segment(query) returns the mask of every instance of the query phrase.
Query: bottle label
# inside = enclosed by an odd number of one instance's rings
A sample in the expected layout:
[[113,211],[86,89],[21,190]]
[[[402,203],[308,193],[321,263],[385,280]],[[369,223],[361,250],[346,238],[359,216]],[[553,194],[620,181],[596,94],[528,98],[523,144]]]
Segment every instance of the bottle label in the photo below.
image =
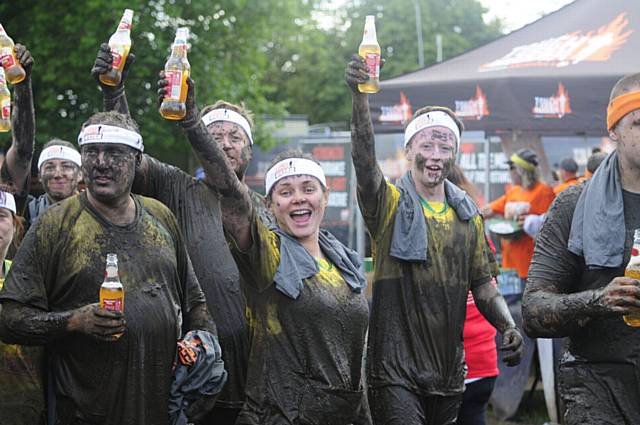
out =
[[180,99],[182,80],[182,71],[176,70],[172,70],[170,71],[165,71],[165,78],[169,84],[167,87],[167,95],[165,98],[165,100],[179,101]]
[[1,49],[0,50],[0,63],[2,64],[3,68],[7,69],[15,65],[15,61],[13,53],[13,50],[10,48],[3,48]]
[[112,64],[112,68],[117,70],[118,69],[119,69],[122,62],[122,55],[118,52],[112,49],[112,55],[113,59]]
[[367,53],[364,58],[365,62],[369,69],[369,76],[372,80],[379,77],[380,61],[380,55],[375,53]]
[[122,299],[117,298],[119,299],[103,299],[103,305],[106,310],[113,311],[123,311],[122,304]]
[[126,21],[121,21],[118,27],[118,30],[130,30],[131,28],[131,23]]

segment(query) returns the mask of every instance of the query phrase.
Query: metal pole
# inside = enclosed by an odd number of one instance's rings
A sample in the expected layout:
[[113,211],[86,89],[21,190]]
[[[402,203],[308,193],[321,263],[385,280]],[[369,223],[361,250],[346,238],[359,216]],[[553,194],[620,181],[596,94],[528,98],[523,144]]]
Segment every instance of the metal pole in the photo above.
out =
[[417,46],[418,52],[418,63],[420,68],[424,68],[424,52],[422,31],[421,16],[421,9],[419,3],[420,0],[415,0],[414,3],[415,7],[416,25]]
[[436,62],[438,63],[442,62],[443,58],[442,39],[442,35],[438,32],[435,37],[436,37],[436,53],[437,57],[436,58]]
[[491,183],[490,179],[491,169],[490,170],[491,165],[491,161],[490,157],[491,153],[491,142],[490,137],[485,134],[485,142],[484,146],[485,154],[485,180],[484,191],[485,201],[487,204],[492,200],[490,199],[491,193]]

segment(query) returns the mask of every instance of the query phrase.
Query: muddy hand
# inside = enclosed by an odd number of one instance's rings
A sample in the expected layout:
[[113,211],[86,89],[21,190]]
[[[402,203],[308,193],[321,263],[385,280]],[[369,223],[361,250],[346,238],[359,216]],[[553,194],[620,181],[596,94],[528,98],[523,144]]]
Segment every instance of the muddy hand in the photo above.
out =
[[[111,87],[103,84],[100,80],[100,75],[104,74],[111,70],[113,61],[113,57],[109,45],[106,43],[102,43],[98,51],[91,73],[95,80],[100,84],[103,89],[114,89]],[[122,72],[122,78],[118,87],[122,87],[132,65],[135,61],[135,55],[132,53],[128,53]]]
[[523,339],[519,331],[515,328],[509,328],[502,334],[502,344],[499,349],[503,354],[503,360],[506,365],[510,367],[518,365],[522,358],[524,348]]
[[182,121],[188,122],[197,121],[200,114],[199,110],[196,104],[196,92],[195,83],[189,76],[186,81],[188,89],[187,95],[185,103],[186,109],[186,113],[185,117]]
[[353,54],[350,61],[349,61],[345,70],[345,80],[347,84],[354,93],[359,93],[358,85],[366,83],[369,79],[369,70],[363,59],[357,54]]
[[29,78],[31,73],[34,62],[34,60],[29,50],[23,44],[15,43],[14,49],[16,56],[21,65],[25,71],[26,75],[25,79]]
[[126,322],[122,312],[110,311],[100,307],[99,303],[87,305],[73,311],[68,323],[68,330],[77,332],[94,337],[94,338],[105,341],[114,341],[118,339],[118,335],[122,333],[126,330]]
[[640,283],[638,280],[626,277],[616,277],[606,286],[598,291],[598,302],[605,308],[607,312],[615,314],[637,314],[640,309]]

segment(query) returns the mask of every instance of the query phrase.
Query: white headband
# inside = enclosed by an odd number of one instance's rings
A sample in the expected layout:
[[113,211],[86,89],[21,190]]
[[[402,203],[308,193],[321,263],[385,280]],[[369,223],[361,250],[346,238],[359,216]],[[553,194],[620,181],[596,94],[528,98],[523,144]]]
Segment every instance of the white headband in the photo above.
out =
[[16,214],[16,205],[14,197],[11,193],[0,191],[0,208],[4,208],[9,210]]
[[78,136],[78,142],[79,146],[90,144],[104,143],[107,144],[122,144],[127,145],[141,152],[144,151],[142,136],[136,132],[115,126],[103,124],[97,124],[85,127]]
[[42,151],[39,157],[38,162],[38,170],[44,162],[55,159],[60,160],[64,160],[72,162],[79,167],[81,166],[81,156],[79,152],[67,146],[59,145],[51,145]]
[[268,195],[273,186],[280,180],[286,177],[298,175],[309,175],[317,178],[324,187],[326,187],[326,180],[324,172],[320,166],[315,162],[311,160],[302,158],[287,158],[275,164],[272,168],[267,171],[265,179],[266,194]]
[[209,112],[202,117],[202,120],[206,127],[215,122],[220,121],[224,121],[233,123],[238,125],[244,130],[248,137],[250,141],[251,145],[253,145],[253,141],[252,136],[250,125],[247,119],[240,114],[232,110],[222,108],[220,109],[215,109]]
[[456,152],[458,151],[460,140],[460,129],[450,115],[442,111],[433,111],[420,115],[410,122],[405,130],[404,137],[404,146],[406,147],[414,135],[423,129],[437,126],[441,126],[450,129],[454,134],[456,138]]

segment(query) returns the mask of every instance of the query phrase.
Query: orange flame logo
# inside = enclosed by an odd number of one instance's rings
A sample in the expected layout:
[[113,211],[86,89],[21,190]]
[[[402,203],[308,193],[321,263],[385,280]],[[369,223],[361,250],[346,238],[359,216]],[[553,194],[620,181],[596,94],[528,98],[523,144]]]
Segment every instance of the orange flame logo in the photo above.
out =
[[558,89],[555,95],[548,97],[534,97],[534,106],[532,109],[533,114],[539,117],[550,118],[562,118],[564,115],[572,113],[569,94],[568,92],[562,83],[558,83]]
[[477,84],[476,89],[475,96],[469,100],[455,101],[455,112],[458,117],[462,119],[470,119],[479,120],[486,116],[490,115],[487,98],[483,91],[481,89]]
[[594,31],[585,32],[579,31],[565,34],[561,36],[522,46],[515,47],[506,55],[496,60],[484,64],[479,67],[479,72],[487,72],[515,68],[546,67],[561,67],[578,64],[585,61],[596,62],[607,61],[616,50],[626,43],[634,30],[625,30],[629,23],[626,13],[621,13],[609,23]]

